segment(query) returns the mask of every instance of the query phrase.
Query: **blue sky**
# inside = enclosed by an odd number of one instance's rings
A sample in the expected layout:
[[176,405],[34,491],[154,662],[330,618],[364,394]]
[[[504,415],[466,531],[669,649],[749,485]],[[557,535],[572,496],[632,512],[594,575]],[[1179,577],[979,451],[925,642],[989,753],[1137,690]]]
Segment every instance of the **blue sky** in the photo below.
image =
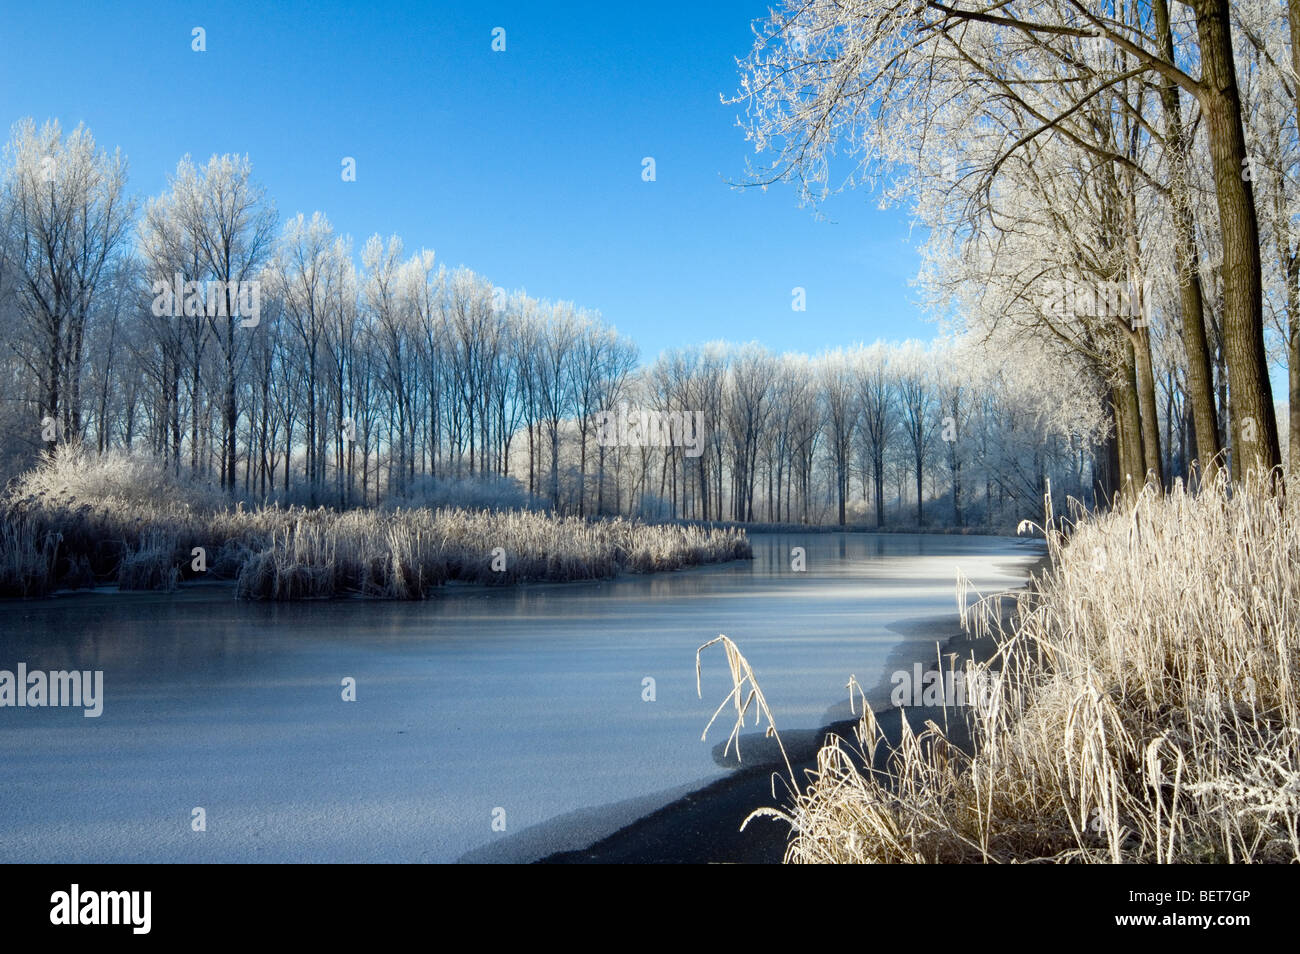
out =
[[[732,190],[753,150],[734,123],[739,108],[718,101],[738,88],[735,59],[751,47],[750,22],[767,11],[764,3],[599,4],[451,3],[345,5],[332,3],[78,4],[9,4],[0,19],[0,120],[59,118],[67,130],[84,121],[102,146],[122,148],[130,163],[132,192],[157,195],[182,154],[247,153],[283,217],[320,210],[359,247],[373,232],[400,234],[409,251],[431,246],[442,264],[469,266],[500,285],[597,309],[651,357],[664,347],[721,338],[760,341],[777,350],[814,350],[876,338],[932,337],[935,329],[915,308],[916,241],[901,210],[880,211],[874,197],[862,191],[837,196],[824,207],[828,222],[799,207],[792,187]],[[791,311],[791,288],[807,289],[807,312]],[[191,51],[191,29],[205,28],[207,52]],[[355,157],[357,181],[341,181],[341,160]],[[655,157],[657,181],[641,180],[644,156]],[[492,52],[492,29],[506,29],[506,51]]]

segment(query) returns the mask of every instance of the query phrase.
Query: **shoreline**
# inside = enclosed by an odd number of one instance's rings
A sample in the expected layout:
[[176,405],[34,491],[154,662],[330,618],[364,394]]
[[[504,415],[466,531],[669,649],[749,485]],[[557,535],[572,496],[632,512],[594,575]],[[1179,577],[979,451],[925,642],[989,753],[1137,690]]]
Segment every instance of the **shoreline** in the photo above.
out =
[[175,588],[123,589],[116,584],[106,582],[84,587],[58,589],[39,596],[0,596],[0,606],[40,603],[75,597],[101,596],[108,597],[177,597],[206,590],[229,590],[235,593],[235,600],[243,603],[280,605],[314,603],[410,603],[429,602],[442,596],[559,587],[574,587],[585,584],[603,584],[645,577],[652,577],[725,568],[734,564],[752,562],[753,556],[653,570],[624,569],[611,576],[574,578],[561,580],[541,579],[525,579],[499,583],[486,583],[468,580],[449,580],[432,589],[430,595],[418,600],[399,600],[387,597],[370,596],[359,592],[348,592],[340,595],[304,597],[284,600],[254,599],[238,596],[236,578],[192,579],[182,580]]
[[[727,567],[739,563],[752,562],[753,554],[724,560],[712,560],[675,567],[645,570],[622,568],[612,576],[577,577],[569,579],[520,579],[499,583],[487,583],[474,580],[450,579],[432,589],[426,600],[449,593],[488,591],[507,589],[562,586],[610,582],[625,579]],[[103,580],[90,585],[58,588],[42,594],[30,595],[0,595],[0,605],[42,602],[80,596],[176,596],[191,591],[210,589],[237,589],[238,579],[232,575],[204,579],[193,577],[179,579],[174,587],[124,588],[114,582]],[[740,529],[752,534],[843,533],[858,535],[981,536],[1019,540],[1015,535],[993,531],[974,531],[966,529],[885,529],[855,526],[754,525],[690,522],[681,525],[723,529]],[[285,603],[368,601],[377,602],[417,602],[421,600],[395,600],[390,597],[368,595],[360,592],[348,592],[340,594],[302,597],[285,600],[241,598],[246,602],[264,602]]]
[[[538,864],[604,864],[611,863],[680,864],[713,863],[777,864],[782,863],[790,829],[783,820],[766,817],[753,819],[743,832],[739,827],[752,812],[763,807],[783,809],[788,802],[788,781],[777,745],[757,731],[740,735],[740,745],[746,761],[730,775],[683,796],[582,849],[551,853],[533,861]],[[876,752],[875,766],[882,767],[901,737],[904,717],[913,731],[920,731],[928,719],[948,727],[950,740],[968,752],[972,745],[959,710],[949,719],[949,706],[894,707],[888,703],[889,675],[865,692],[885,739]],[[937,668],[939,659],[954,654],[984,663],[997,652],[994,637],[973,638],[960,630],[959,620],[944,622],[931,618],[916,625],[926,630],[924,641],[935,653],[923,658],[913,651],[921,639],[902,638],[886,666],[907,667],[920,662],[928,672]],[[831,721],[817,730],[785,733],[781,737],[796,777],[806,784],[807,772],[815,770],[818,752],[829,736],[839,736],[856,752],[855,730],[859,717]],[[1030,589],[1049,561],[1046,554],[1029,567],[1024,585],[1001,592],[1014,596]],[[1014,613],[1014,600],[1003,600],[1004,624]],[[847,701],[830,710],[848,710]]]

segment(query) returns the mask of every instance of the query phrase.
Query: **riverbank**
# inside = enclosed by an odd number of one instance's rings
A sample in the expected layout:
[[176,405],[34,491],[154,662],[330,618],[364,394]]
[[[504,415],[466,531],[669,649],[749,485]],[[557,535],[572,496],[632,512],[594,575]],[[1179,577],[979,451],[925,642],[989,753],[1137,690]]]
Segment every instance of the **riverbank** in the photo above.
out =
[[1181,482],[1164,491],[1150,484],[1102,514],[1073,514],[1068,522],[1044,514],[1052,565],[1037,582],[1033,607],[1008,631],[993,614],[976,614],[977,631],[996,631],[999,648],[996,664],[971,673],[980,689],[969,709],[979,746],[971,757],[941,725],[900,745],[887,773],[866,771],[836,747],[823,750],[816,775],[794,801],[795,825],[785,859],[799,863],[1293,864],[1300,860],[1300,701],[1295,675],[1300,657],[1300,527],[1294,495],[1281,496],[1271,477],[1253,473],[1233,485],[1221,471],[1192,493]]
[[[758,808],[789,810],[789,783],[781,753],[774,741],[757,732],[741,735],[740,744],[745,759],[731,775],[682,797],[581,850],[554,853],[539,859],[538,863],[569,864],[594,863],[715,863],[780,864],[783,860],[791,832],[782,820],[766,817],[754,818],[741,832],[740,825]],[[913,627],[913,634],[902,639],[886,666],[887,672],[906,671],[919,662],[927,672],[939,669],[939,660],[955,656],[958,669],[967,658],[985,664],[998,652],[993,636],[975,636],[961,631],[959,622],[940,616]],[[875,751],[875,770],[882,770],[904,735],[905,720],[912,733],[922,732],[928,720],[948,728],[948,740],[966,752],[974,751],[963,710],[950,706],[911,706],[899,709],[889,704],[890,681],[887,676],[865,694],[885,741]],[[803,780],[817,768],[818,754],[833,736],[854,747],[858,718],[837,719],[812,732],[781,732],[781,740],[796,778]],[[1046,554],[1029,569],[1027,584],[1008,596],[1032,590],[1037,577],[1050,565]],[[1001,600],[1004,627],[1014,625],[1014,598]]]

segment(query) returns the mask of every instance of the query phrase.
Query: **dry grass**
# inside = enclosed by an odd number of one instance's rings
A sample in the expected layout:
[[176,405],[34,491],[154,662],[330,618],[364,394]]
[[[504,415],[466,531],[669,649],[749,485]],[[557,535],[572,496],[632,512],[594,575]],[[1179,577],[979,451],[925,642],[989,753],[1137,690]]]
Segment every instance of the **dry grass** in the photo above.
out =
[[697,681],[697,695],[701,695],[701,654],[713,645],[721,645],[726,655],[733,688],[720,704],[701,735],[701,742],[707,737],[708,731],[730,702],[734,706],[735,720],[724,751],[725,757],[734,746],[738,761],[740,757],[739,739],[747,717],[752,710],[755,726],[761,726],[763,718],[767,720],[765,736],[776,741],[788,774],[793,778],[794,772],[783,744],[776,729],[772,714],[751,667],[732,640],[722,634],[697,649],[696,661]]
[[1163,497],[1148,489],[1114,512],[1078,519],[1068,540],[1055,529],[1047,534],[1053,563],[1032,592],[1020,597],[1016,623],[1007,631],[993,602],[980,603],[964,622],[972,629],[994,634],[1000,649],[991,663],[978,667],[997,689],[965,711],[977,754],[963,753],[932,721],[918,734],[907,727],[887,758],[876,759],[884,734],[866,706],[853,741],[833,740],[822,749],[806,787],[786,812],[773,812],[791,825],[787,862],[1008,862],[1223,863],[1300,861],[1300,684],[1300,529],[1294,500],[1278,501],[1257,484],[1232,492],[1222,479],[1195,496],[1179,487]]
[[174,538],[162,533],[150,532],[137,548],[126,547],[117,575],[117,583],[120,590],[176,590],[180,577],[178,565],[180,558]]
[[0,596],[15,597],[42,596],[54,587],[54,568],[58,544],[57,535],[43,532],[37,521],[26,517],[4,517],[0,522]]
[[115,580],[121,589],[172,589],[184,578],[192,578],[191,553],[196,546],[205,549],[208,579],[236,579],[239,596],[251,599],[292,600],[354,595],[390,599],[421,599],[451,580],[489,585],[536,581],[565,581],[610,578],[622,572],[650,572],[751,557],[751,547],[743,531],[655,525],[621,519],[587,521],[531,511],[481,511],[456,508],[340,511],[292,507],[227,505],[205,487],[173,478],[155,462],[111,454],[100,458],[75,448],[60,449],[51,461],[15,482],[0,505],[0,595],[38,596],[57,588]]
[[742,532],[669,526],[652,526],[622,519],[587,521],[577,518],[557,518],[538,513],[420,509],[386,512],[358,511],[339,513],[322,510],[297,514],[292,524],[274,534],[271,545],[246,563],[239,576],[239,595],[250,598],[287,599],[355,593],[387,599],[418,599],[450,580],[487,585],[610,578],[621,572],[651,572],[748,557],[752,551]]

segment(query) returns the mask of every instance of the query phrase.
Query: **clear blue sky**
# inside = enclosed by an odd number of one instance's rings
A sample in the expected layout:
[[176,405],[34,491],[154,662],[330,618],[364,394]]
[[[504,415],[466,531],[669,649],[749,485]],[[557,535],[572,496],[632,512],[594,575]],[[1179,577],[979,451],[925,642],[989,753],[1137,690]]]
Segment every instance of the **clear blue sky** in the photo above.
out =
[[[777,350],[814,350],[861,340],[933,336],[908,284],[918,262],[902,210],[881,211],[867,192],[844,193],[826,205],[829,223],[798,207],[792,187],[735,191],[724,180],[741,178],[752,147],[734,123],[738,108],[718,101],[738,87],[734,59],[751,47],[750,24],[766,3],[711,2],[624,4],[508,3],[339,4],[333,3],[5,3],[0,23],[0,121],[58,118],[68,130],[84,120],[102,146],[122,148],[130,163],[132,192],[157,195],[182,154],[247,153],[283,217],[320,210],[359,247],[372,232],[400,234],[409,250],[431,246],[443,264],[465,264],[501,285],[594,308],[640,344],[647,359],[666,346],[723,338],[760,341]],[[807,312],[790,310],[793,286],[807,288]],[[341,159],[356,157],[357,182],[341,181]],[[191,51],[191,29],[205,27],[207,52]],[[491,51],[491,30],[506,28],[506,52]],[[656,159],[657,181],[642,181],[642,157]]]

